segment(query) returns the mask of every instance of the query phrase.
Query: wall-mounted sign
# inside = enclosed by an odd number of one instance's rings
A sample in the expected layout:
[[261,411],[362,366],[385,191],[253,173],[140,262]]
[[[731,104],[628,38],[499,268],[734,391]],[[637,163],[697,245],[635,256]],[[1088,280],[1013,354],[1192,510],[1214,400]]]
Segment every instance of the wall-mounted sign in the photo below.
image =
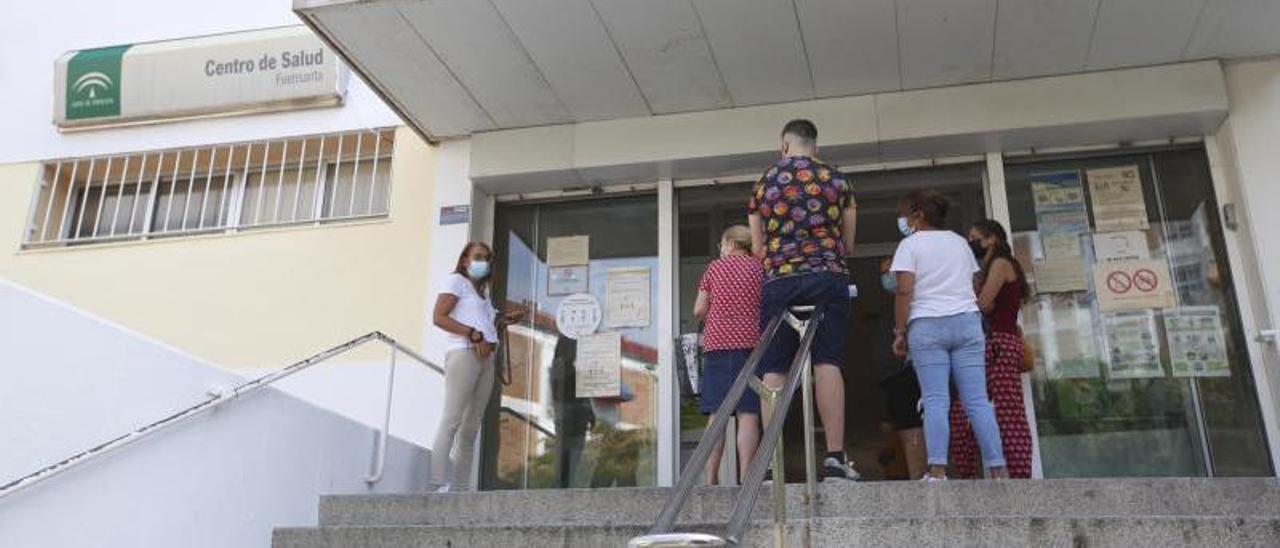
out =
[[1098,308],[1101,312],[1174,307],[1175,301],[1169,266],[1166,262],[1158,260],[1134,260],[1098,264],[1094,273],[1095,289],[1097,293]]
[[594,296],[586,293],[569,295],[561,301],[556,310],[556,326],[558,331],[565,336],[576,340],[583,336],[595,333],[601,321],[601,306]]
[[116,46],[69,52],[55,62],[55,94],[53,120],[58,127],[70,129],[135,124],[183,118],[227,115],[341,105],[349,75],[336,56],[307,27],[297,26],[140,44]]
[[471,205],[455,205],[453,206],[441,206],[439,216],[439,225],[444,226],[444,225],[463,224],[470,222],[471,214]]

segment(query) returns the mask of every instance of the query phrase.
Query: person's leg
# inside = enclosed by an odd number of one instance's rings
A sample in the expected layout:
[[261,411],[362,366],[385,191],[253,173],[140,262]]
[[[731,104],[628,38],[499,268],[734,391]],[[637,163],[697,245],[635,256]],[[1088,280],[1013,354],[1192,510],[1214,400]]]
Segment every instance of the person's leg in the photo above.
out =
[[708,485],[719,485],[719,471],[725,444],[722,436],[714,446],[709,457],[704,470],[705,477]]
[[948,412],[950,405],[949,379],[950,375],[950,358],[945,343],[945,327],[940,318],[919,318],[910,323],[908,329],[908,348],[920,385],[924,410],[923,416],[925,443],[929,475],[942,480],[945,476],[948,459],[949,435]]
[[839,452],[843,454],[844,446],[845,394],[842,371],[838,366],[827,364],[817,364],[814,368],[814,376],[815,388],[814,393],[818,414],[824,429],[825,442],[827,453]]
[[985,368],[985,335],[983,334],[980,315],[975,312],[950,317],[946,320],[955,335],[956,343],[950,353],[957,392],[965,407],[982,453],[985,466],[991,470],[991,477],[998,478],[1007,476],[999,432],[991,403],[988,398]]
[[995,403],[995,413],[1010,477],[1024,479],[1031,478],[1033,444],[1024,404],[1021,366],[1023,349],[1021,340],[1016,334],[994,333],[988,344],[987,374],[989,395]]
[[760,416],[755,413],[740,412],[737,416],[737,439],[738,461],[738,472],[739,482],[745,477],[749,466],[759,444],[760,432]]
[[844,357],[847,321],[850,306],[847,276],[825,273],[811,276],[804,300],[815,303],[822,314],[811,348],[811,358],[814,365],[815,400],[817,411],[824,428],[825,442],[827,452],[824,460],[824,475],[854,479],[858,478],[857,472],[852,469],[844,452],[845,418],[845,390],[842,368]]
[[[772,341],[768,345],[756,371],[761,374],[763,384],[771,390],[780,390],[784,384],[786,375],[799,344],[799,336],[790,326],[784,323],[778,329]],[[796,284],[796,276],[769,281],[763,285],[761,295],[761,311],[760,324],[762,334],[773,318],[785,312],[790,303],[794,293],[793,288]],[[767,429],[771,419],[771,408],[762,402],[762,413],[763,423]]]
[[898,431],[898,436],[902,444],[909,477],[915,479],[921,478],[926,472],[926,459],[924,433],[922,427],[915,427]]
[[950,414],[950,453],[952,474],[955,478],[964,479],[972,479],[978,476],[977,458],[977,446],[964,409],[959,399],[955,398],[951,401]]
[[477,436],[481,422],[493,389],[495,368],[494,357],[490,356],[487,360],[476,360],[478,367],[476,378],[471,390],[458,434],[458,458],[454,472],[455,484],[466,490],[470,490],[472,468],[478,442]]
[[440,421],[432,447],[430,481],[433,485],[442,486],[447,483],[445,472],[448,465],[455,438],[463,419],[465,407],[471,395],[471,391],[477,372],[478,361],[472,351],[468,349],[447,352],[445,359],[445,398]]

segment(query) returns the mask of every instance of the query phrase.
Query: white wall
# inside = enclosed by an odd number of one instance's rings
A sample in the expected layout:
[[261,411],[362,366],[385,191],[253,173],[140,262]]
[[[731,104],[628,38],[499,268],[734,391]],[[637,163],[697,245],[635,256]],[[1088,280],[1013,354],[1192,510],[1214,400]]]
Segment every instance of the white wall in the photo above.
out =
[[0,108],[0,119],[5,121],[5,131],[0,134],[0,163],[132,151],[335,131],[342,129],[400,124],[398,117],[352,73],[345,107],[161,124],[150,126],[60,134],[52,123],[54,61],[66,51],[114,45],[301,24],[291,10],[292,0],[222,0],[215,2],[177,2],[166,0],[121,0],[98,2],[64,0],[43,2],[9,2],[0,21],[0,77],[4,90]]
[[[0,547],[268,546],[272,527],[315,524],[319,494],[371,492],[363,480],[369,469],[375,434],[371,429],[269,388],[227,403],[214,410],[0,500]],[[0,439],[6,440],[0,456],[0,483],[4,483],[201,400],[209,387],[237,383],[240,379],[184,353],[0,279],[0,402]],[[425,488],[426,453],[402,441],[391,440],[385,478],[372,492],[409,492]]]
[[[437,215],[431,233],[431,250],[428,273],[428,295],[424,312],[423,355],[436,363],[444,364],[445,334],[430,323],[430,315],[438,293],[445,279],[453,270],[462,247],[473,238],[479,238],[492,244],[491,234],[487,235],[483,232],[491,231],[492,215],[488,208],[478,206],[488,203],[477,188],[473,198],[473,185],[469,177],[471,141],[466,139],[441,142],[437,149],[436,193],[431,209]],[[442,206],[472,205],[472,222],[442,226],[438,224],[438,212]],[[473,227],[479,232],[473,234]]]

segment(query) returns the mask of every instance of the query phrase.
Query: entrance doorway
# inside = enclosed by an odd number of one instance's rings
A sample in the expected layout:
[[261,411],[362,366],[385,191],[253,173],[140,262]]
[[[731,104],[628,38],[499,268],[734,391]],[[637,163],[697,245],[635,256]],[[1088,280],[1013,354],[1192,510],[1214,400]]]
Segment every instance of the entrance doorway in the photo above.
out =
[[[896,228],[897,202],[909,189],[928,188],[943,193],[951,202],[947,228],[963,232],[972,222],[986,217],[984,190],[984,164],[959,164],[924,168],[846,174],[852,182],[858,210],[855,256],[848,259],[852,282],[858,289],[846,334],[844,378],[846,393],[845,450],[865,480],[906,479],[906,469],[885,409],[884,399],[878,384],[879,360],[890,360],[884,329],[892,329],[892,296],[881,288],[879,280],[879,260],[892,254],[901,237]],[[751,192],[752,182],[682,188],[678,191],[679,329],[685,333],[697,329],[691,314],[698,280],[710,260],[714,259],[721,234],[729,225],[746,223],[746,205]],[[689,402],[681,406],[681,461],[686,460],[707,422]],[[787,442],[788,477],[794,481],[803,480],[803,444]],[[802,430],[798,398],[783,435],[786,439],[799,440]]]

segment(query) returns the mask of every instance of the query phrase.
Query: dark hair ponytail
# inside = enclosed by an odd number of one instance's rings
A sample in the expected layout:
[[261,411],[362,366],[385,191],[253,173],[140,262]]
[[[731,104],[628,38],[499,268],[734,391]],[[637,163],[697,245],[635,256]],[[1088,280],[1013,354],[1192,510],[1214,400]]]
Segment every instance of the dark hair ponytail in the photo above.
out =
[[996,241],[993,254],[991,260],[982,265],[982,275],[985,279],[996,259],[1004,258],[1010,262],[1016,274],[1016,282],[1020,288],[1023,300],[1027,300],[1030,296],[1029,288],[1024,271],[1020,263],[1013,255],[1006,230],[997,220],[985,219],[974,222],[972,227],[984,236],[994,237]]
[[945,229],[945,220],[950,205],[948,200],[938,192],[924,189],[918,189],[908,192],[899,202],[905,206],[909,212],[920,212],[931,228],[938,229]]

